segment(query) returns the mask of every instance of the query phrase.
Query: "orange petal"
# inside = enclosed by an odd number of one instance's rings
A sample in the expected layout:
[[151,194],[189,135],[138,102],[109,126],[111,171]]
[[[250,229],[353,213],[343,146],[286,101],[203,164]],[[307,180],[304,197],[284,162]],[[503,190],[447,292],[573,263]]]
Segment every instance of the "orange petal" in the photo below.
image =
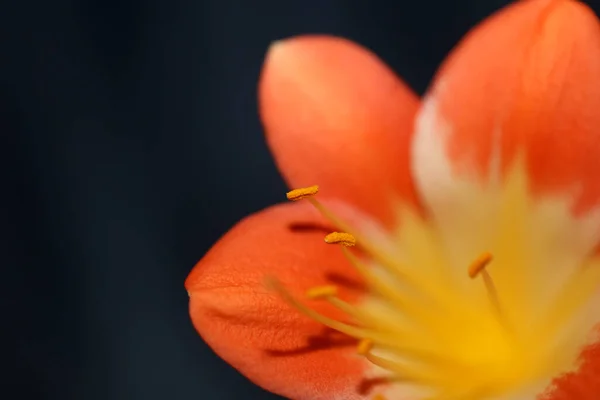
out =
[[487,178],[497,157],[500,171],[505,172],[518,155],[525,155],[533,191],[538,194],[572,194],[575,213],[583,212],[600,203],[600,139],[600,23],[590,9],[581,3],[568,0],[532,0],[519,2],[499,12],[471,32],[453,53],[441,71],[428,98],[428,113],[419,120],[433,118],[434,109],[438,119],[438,128],[445,123],[447,130],[445,138],[442,130],[426,139],[418,134],[415,139],[417,151],[414,156],[427,170],[427,155],[443,138],[449,159],[457,172],[466,173],[475,171],[479,177]]
[[[336,284],[339,288],[339,296],[351,302],[361,294],[362,285],[337,246],[324,244],[324,236],[331,231],[317,213],[308,203],[294,203],[273,207],[244,219],[219,241],[197,265],[186,280],[186,288],[190,295],[190,313],[194,326],[207,343],[225,360],[257,384],[272,392],[298,400],[362,399],[369,383],[362,379],[367,363],[355,355],[356,341],[327,331],[323,326],[302,315],[265,287],[265,276],[277,277],[298,299],[304,299],[306,290],[316,285]],[[312,308],[335,318],[341,317],[340,313],[320,301],[307,301]]]
[[[475,237],[485,227],[493,210],[488,204],[481,204],[458,185],[466,179],[476,178],[481,183],[506,175],[516,158],[524,154],[529,182],[535,196],[569,195],[573,202],[573,213],[580,215],[600,205],[600,111],[600,26],[595,15],[583,4],[568,0],[531,0],[519,2],[499,12],[472,31],[452,54],[440,72],[423,106],[414,140],[414,167],[417,185],[425,201],[437,216],[454,214],[463,220],[469,209],[480,218],[472,218],[467,225]],[[597,399],[600,386],[600,352],[595,346],[585,350],[580,371],[555,379],[556,391],[538,397],[545,400]],[[556,238],[568,238],[581,232],[566,231],[557,233]],[[463,241],[464,237],[456,234],[457,229],[449,226],[447,230]],[[556,241],[555,247],[561,249],[569,244],[565,241]],[[598,237],[596,230],[588,236]]]
[[417,96],[404,84],[372,53],[356,44],[340,38],[321,36],[304,36],[275,43],[269,51],[260,82],[260,110],[268,141],[280,170],[292,188],[319,184],[324,196],[340,198],[385,222],[390,218],[390,195],[399,197],[416,204],[416,197],[409,171],[409,142],[415,116],[419,103]]
[[568,373],[563,376],[559,377],[552,382],[551,389],[539,397],[539,400],[597,400],[600,392],[600,344],[596,344],[588,347],[583,353],[581,359],[581,366],[579,370],[575,372]]

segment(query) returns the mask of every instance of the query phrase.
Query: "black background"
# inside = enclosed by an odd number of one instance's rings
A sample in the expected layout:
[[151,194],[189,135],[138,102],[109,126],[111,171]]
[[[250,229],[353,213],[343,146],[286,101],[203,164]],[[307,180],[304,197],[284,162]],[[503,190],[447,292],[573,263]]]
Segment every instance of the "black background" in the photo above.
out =
[[138,0],[4,1],[0,7],[0,113],[2,189],[1,328],[9,374],[3,373],[2,399],[141,399],[276,399],[253,385],[213,354],[191,327],[187,311],[187,295],[182,285],[188,272],[216,240],[241,217],[284,199],[286,189],[265,146],[257,113],[256,86],[263,58],[270,41],[304,33],[330,33],[348,37],[374,50],[419,93],[423,93],[441,60],[470,27],[505,4],[502,0],[425,1],[275,0],[266,1]]

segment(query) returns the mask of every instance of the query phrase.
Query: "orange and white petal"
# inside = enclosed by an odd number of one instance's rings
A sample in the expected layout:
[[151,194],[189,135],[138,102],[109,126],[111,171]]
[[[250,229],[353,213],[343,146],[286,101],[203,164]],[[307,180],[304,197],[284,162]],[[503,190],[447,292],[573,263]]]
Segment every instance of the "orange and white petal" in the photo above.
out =
[[[517,3],[501,11],[472,31],[453,52],[441,70],[428,96],[430,102],[435,103],[436,112],[451,130],[443,139],[446,153],[456,173],[474,173],[481,179],[487,179],[491,174],[504,173],[512,167],[516,158],[524,154],[528,173],[532,178],[531,183],[536,194],[568,194],[573,196],[575,211],[582,214],[600,203],[600,182],[596,176],[600,153],[600,86],[594,83],[600,81],[600,22],[588,7],[572,0],[529,0]],[[431,105],[424,110],[431,110]]]
[[552,383],[551,387],[538,398],[538,400],[596,400],[600,391],[600,344],[593,344],[586,348],[581,357],[581,367],[576,372],[566,374],[555,379]]
[[[587,265],[592,272],[600,266],[595,252],[600,240],[600,180],[595,176],[600,169],[600,112],[600,60],[600,25],[595,15],[583,4],[568,0],[531,0],[516,3],[499,12],[473,30],[453,52],[439,73],[418,115],[412,148],[412,167],[417,188],[439,233],[445,256],[465,291],[475,290],[463,271],[476,254],[489,250],[495,257],[490,270],[509,318],[518,322],[523,335],[532,334],[546,318],[554,319],[554,325],[563,324],[580,346],[595,338],[591,333],[600,316],[588,307],[598,286],[596,280],[587,282],[579,274]],[[586,285],[586,302],[564,308],[573,312],[573,319],[549,317],[560,300],[567,301]]]
[[323,196],[340,198],[389,224],[393,215],[392,200],[400,197],[413,204],[417,203],[414,187],[409,171],[409,144],[415,116],[420,103],[418,98],[384,63],[368,50],[345,39],[327,36],[302,36],[275,43],[269,50],[260,81],[260,111],[268,142],[279,168],[287,182],[293,188],[319,184]]
[[[364,359],[356,355],[357,341],[329,330],[299,312],[266,287],[265,277],[277,278],[296,298],[303,300],[307,289],[316,286],[334,284],[339,288],[339,296],[351,303],[362,295],[362,280],[354,273],[338,247],[324,244],[323,237],[331,230],[309,203],[295,203],[271,207],[241,221],[220,240],[195,267],[186,280],[186,287],[190,296],[190,314],[195,328],[216,353],[250,379],[263,388],[286,397],[301,400],[355,400],[372,397],[373,393],[385,389],[385,385],[371,374],[371,368]],[[343,318],[339,311],[323,302],[307,300],[306,304],[315,310],[333,318]]]
[[[442,68],[419,113],[413,145],[413,171],[417,186],[429,210],[440,228],[455,261],[462,265],[476,253],[498,241],[512,241],[514,252],[542,263],[548,269],[586,256],[599,242],[600,180],[595,176],[600,166],[600,86],[592,83],[600,81],[600,26],[597,19],[585,5],[567,0],[533,0],[520,2],[506,8],[483,23],[466,37]],[[543,259],[516,249],[517,239],[523,239],[522,246],[547,253]],[[498,238],[498,233],[511,231],[512,237]]]

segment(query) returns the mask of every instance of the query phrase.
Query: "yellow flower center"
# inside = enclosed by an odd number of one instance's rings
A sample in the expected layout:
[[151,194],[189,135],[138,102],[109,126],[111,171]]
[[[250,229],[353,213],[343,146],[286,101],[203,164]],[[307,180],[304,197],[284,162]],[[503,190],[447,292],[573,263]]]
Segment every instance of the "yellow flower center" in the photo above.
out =
[[[288,200],[307,199],[343,232],[335,232],[324,237],[327,244],[339,244],[350,265],[362,276],[368,290],[363,299],[356,303],[349,303],[338,297],[338,287],[331,285],[312,288],[307,293],[307,298],[326,301],[346,314],[349,321],[339,321],[318,313],[294,297],[275,279],[270,279],[270,286],[278,292],[285,301],[302,313],[328,327],[357,339],[357,354],[383,370],[391,381],[416,387],[421,394],[418,398],[436,400],[460,400],[503,399],[516,393],[531,393],[531,399],[555,377],[577,367],[577,357],[589,338],[589,315],[584,314],[600,283],[600,267],[588,263],[575,270],[545,302],[539,302],[543,292],[544,276],[531,277],[512,262],[509,256],[496,260],[489,251],[473,255],[473,263],[464,266],[463,274],[459,277],[437,256],[435,230],[414,214],[403,220],[409,240],[414,242],[413,248],[422,255],[423,265],[407,266],[393,251],[362,232],[349,233],[353,230],[313,197],[318,193],[318,186],[289,191]],[[362,249],[360,255],[350,250],[355,245]],[[383,395],[377,394],[375,399],[386,399]]]

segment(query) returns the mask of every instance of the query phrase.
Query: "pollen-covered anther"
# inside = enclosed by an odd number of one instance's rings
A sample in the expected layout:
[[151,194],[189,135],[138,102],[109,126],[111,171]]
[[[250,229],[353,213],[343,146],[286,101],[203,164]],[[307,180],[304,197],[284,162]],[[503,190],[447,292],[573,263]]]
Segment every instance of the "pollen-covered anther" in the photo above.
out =
[[324,241],[329,244],[341,244],[348,247],[355,246],[356,244],[356,238],[352,234],[343,232],[333,232],[325,236]]
[[468,269],[468,274],[471,279],[473,279],[481,275],[487,292],[488,298],[498,317],[508,330],[510,329],[508,320],[507,321],[502,309],[496,287],[492,278],[488,271],[487,272],[486,267],[492,260],[493,258],[490,252],[484,252],[472,262]]
[[286,194],[287,199],[292,201],[296,201],[307,198],[313,196],[317,194],[319,190],[319,185],[313,185],[313,186],[302,188],[295,189],[290,191]]
[[469,277],[473,279],[477,277],[493,259],[493,256],[488,252],[484,252],[469,265],[468,271]]
[[386,397],[380,394],[378,394],[374,396],[372,400],[387,400]]
[[306,292],[306,296],[311,299],[323,299],[337,296],[338,290],[336,286],[332,285],[328,285],[324,286],[315,287],[310,289]]
[[367,354],[372,350],[373,346],[373,341],[370,339],[362,339],[358,344],[356,349],[357,353],[358,354],[363,356]]

